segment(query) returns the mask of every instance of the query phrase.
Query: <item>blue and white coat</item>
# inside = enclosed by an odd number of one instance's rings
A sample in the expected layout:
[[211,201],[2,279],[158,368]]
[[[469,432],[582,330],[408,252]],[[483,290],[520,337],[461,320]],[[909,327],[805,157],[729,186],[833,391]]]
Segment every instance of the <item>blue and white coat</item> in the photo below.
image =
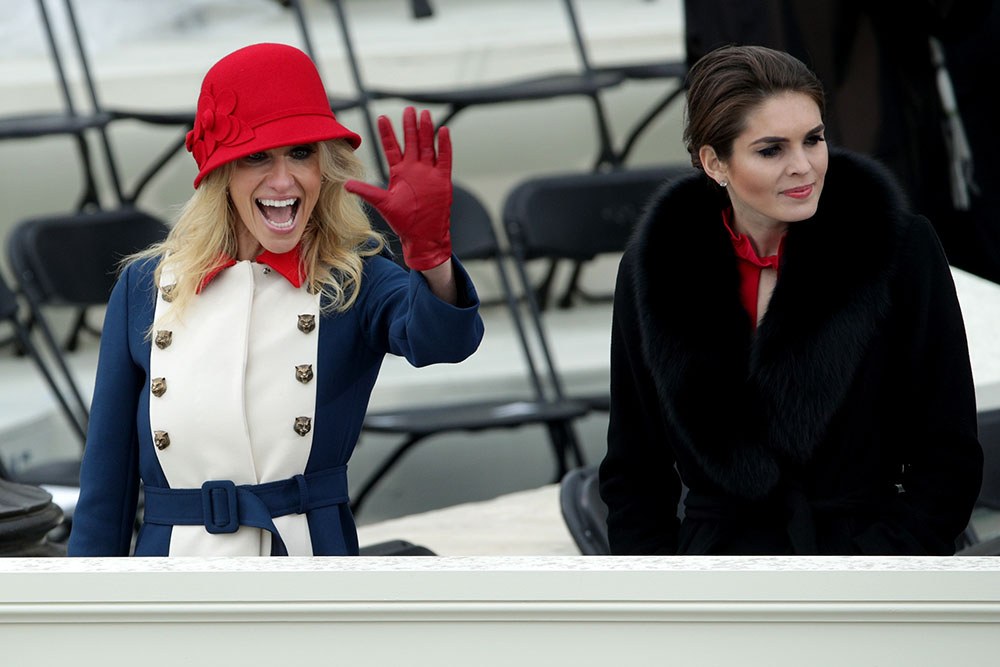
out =
[[[320,297],[294,284],[263,263],[243,261],[221,272],[191,302],[182,319],[169,316],[163,292],[154,285],[152,261],[134,263],[125,270],[111,296],[105,319],[92,412],[81,476],[81,492],[69,545],[71,556],[120,556],[129,555],[140,480],[146,492],[146,517],[134,548],[136,556],[239,556],[272,554],[272,529],[279,533],[288,555],[354,555],[358,549],[355,524],[347,502],[346,465],[359,436],[371,392],[385,353],[404,356],[414,366],[461,361],[475,351],[484,332],[476,294],[468,275],[454,258],[460,303],[454,307],[434,297],[420,272],[407,273],[384,256],[367,258],[357,302],[345,313],[321,313]],[[292,492],[291,511],[274,518],[270,529],[252,519],[247,493]],[[211,533],[214,512],[230,525]],[[300,325],[300,315],[314,315],[315,328]],[[163,506],[172,509],[171,520],[156,519]],[[171,332],[152,339],[146,334],[155,320],[157,332]],[[185,506],[157,503],[162,498],[186,501]],[[177,519],[186,512],[195,514],[191,522]],[[168,286],[172,280],[165,270],[160,283]]]

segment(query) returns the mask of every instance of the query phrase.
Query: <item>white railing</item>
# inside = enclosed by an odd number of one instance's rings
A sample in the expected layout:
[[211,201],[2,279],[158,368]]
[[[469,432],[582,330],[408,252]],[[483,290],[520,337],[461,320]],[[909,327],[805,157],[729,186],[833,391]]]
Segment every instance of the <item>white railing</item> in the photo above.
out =
[[436,665],[705,665],[898,665],[995,664],[1000,646],[1000,560],[985,558],[562,558],[144,559],[13,559],[0,561],[0,665],[273,665],[277,664]]

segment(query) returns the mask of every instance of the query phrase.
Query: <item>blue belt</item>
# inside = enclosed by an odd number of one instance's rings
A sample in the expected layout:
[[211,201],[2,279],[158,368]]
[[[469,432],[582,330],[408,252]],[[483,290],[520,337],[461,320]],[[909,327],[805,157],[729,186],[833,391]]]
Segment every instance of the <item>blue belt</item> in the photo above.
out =
[[303,514],[311,510],[327,506],[347,503],[349,499],[346,472],[348,467],[344,465],[304,475],[300,474],[284,480],[254,485],[236,485],[230,480],[206,481],[200,489],[182,489],[144,486],[145,504],[143,522],[164,525],[203,525],[210,534],[235,533],[241,525],[254,527],[269,531],[272,535],[272,555],[287,556],[287,551],[272,518],[293,513]]

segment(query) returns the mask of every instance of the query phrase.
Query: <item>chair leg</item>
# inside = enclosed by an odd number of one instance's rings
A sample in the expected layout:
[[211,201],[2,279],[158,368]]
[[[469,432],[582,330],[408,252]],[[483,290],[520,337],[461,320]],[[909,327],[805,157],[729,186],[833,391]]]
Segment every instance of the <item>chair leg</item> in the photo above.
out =
[[[29,299],[29,304],[31,308],[34,323],[41,332],[43,341],[48,348],[53,359],[66,384],[79,413],[79,417],[75,420],[80,427],[80,431],[85,434],[87,430],[89,421],[89,413],[88,404],[84,401],[61,349],[51,329],[44,318],[38,312],[38,305],[33,301]],[[22,341],[26,344],[30,340],[26,338]]]
[[571,423],[566,423],[565,428],[568,434],[568,440],[569,446],[578,467],[585,467],[587,462],[581,446]]
[[92,334],[99,339],[101,332],[92,326],[87,322],[87,313],[88,311],[86,307],[82,307],[77,310],[76,318],[70,332],[64,347],[68,351],[74,351],[78,348],[80,333],[85,332]]
[[[554,281],[559,261],[557,258],[552,258],[545,276],[542,281],[535,290],[535,299],[538,305],[539,310],[543,311],[546,309]],[[524,287],[530,290],[530,284],[526,282]]]
[[374,488],[390,471],[407,451],[427,436],[411,434],[408,438],[392,452],[366,481],[352,500],[350,505],[353,512],[356,516],[365,500]]
[[569,470],[567,459],[567,450],[570,446],[570,436],[564,421],[550,422],[547,425],[550,436],[550,442],[556,462],[556,471],[554,480],[557,484]]
[[583,266],[583,261],[578,260],[574,262],[573,271],[561,299],[558,304],[560,309],[567,309],[573,306],[573,296],[579,292],[578,284]]

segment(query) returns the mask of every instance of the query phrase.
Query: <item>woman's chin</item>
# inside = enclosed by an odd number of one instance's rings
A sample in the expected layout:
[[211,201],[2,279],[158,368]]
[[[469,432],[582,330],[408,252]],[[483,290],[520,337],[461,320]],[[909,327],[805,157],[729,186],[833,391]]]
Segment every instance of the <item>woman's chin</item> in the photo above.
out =
[[292,251],[298,244],[302,234],[295,234],[277,238],[261,239],[261,245],[264,249],[273,254],[283,254]]
[[274,254],[283,254],[291,251],[298,245],[301,239],[303,231],[301,227],[297,225],[294,228],[287,231],[278,232],[268,229],[257,239],[261,246],[266,250]]

